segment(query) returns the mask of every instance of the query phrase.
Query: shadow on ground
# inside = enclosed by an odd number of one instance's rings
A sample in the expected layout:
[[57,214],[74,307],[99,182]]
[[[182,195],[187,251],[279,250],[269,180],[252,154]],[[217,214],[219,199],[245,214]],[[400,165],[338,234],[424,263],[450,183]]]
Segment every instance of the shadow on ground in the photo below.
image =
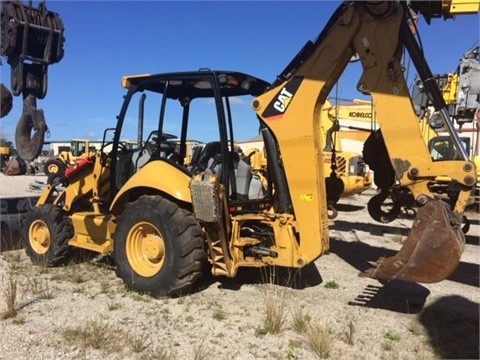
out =
[[478,236],[470,235],[467,233],[465,236],[466,244],[475,245],[480,245],[480,238]]
[[237,274],[234,278],[230,278],[223,276],[212,276],[210,269],[204,270],[204,275],[198,283],[198,287],[197,291],[207,288],[215,283],[220,282],[219,287],[223,289],[232,290],[239,290],[243,285],[250,284],[273,284],[298,290],[319,285],[323,280],[315,264],[312,263],[301,269],[296,269],[277,267],[251,268],[240,268]]
[[0,222],[0,253],[8,251],[21,249],[23,245],[20,239],[20,235],[18,231],[12,229],[4,222]]
[[471,301],[460,296],[449,296],[442,298],[425,308],[419,316],[419,320],[425,328],[430,338],[431,344],[439,358],[446,359],[479,359],[479,304]]
[[[357,242],[350,242],[342,241],[331,237],[330,242],[330,252],[337,255],[352,266],[361,272],[364,272],[373,266],[373,264],[381,257],[389,257],[395,255],[396,251],[384,248],[375,247],[359,241]],[[455,272],[447,279],[449,280],[480,288],[480,265],[465,262],[461,262]]]
[[353,301],[349,302],[349,305],[359,306],[382,309],[400,313],[412,314],[419,313],[422,309],[430,292],[427,288],[416,283],[400,281],[392,281],[381,283],[378,286],[374,285],[368,285]]
[[371,223],[356,222],[340,220],[335,220],[333,225],[329,228],[332,230],[345,231],[363,231],[371,234],[377,236],[382,236],[385,234],[394,234],[398,235],[407,236],[410,228],[394,226],[389,226],[378,223],[373,224]]
[[359,211],[365,209],[365,206],[359,205],[345,204],[337,203],[335,206],[336,209],[340,212],[350,212]]

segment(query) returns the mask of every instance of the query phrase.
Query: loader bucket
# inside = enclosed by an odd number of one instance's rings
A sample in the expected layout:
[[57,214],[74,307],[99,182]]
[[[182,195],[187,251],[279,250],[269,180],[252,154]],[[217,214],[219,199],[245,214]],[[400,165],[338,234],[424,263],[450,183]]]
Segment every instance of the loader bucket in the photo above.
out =
[[424,283],[434,283],[448,278],[455,270],[459,264],[465,245],[465,238],[461,228],[461,222],[445,202],[431,199],[419,209],[406,242],[396,255],[386,258],[380,258],[377,262],[377,267],[369,269],[359,276],[390,280],[394,279]]

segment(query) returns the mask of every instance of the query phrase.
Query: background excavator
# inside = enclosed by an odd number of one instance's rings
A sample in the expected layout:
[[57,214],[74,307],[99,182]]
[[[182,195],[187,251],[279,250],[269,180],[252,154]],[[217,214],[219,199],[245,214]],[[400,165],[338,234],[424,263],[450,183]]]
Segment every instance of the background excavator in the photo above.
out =
[[[449,115],[455,129],[470,160],[476,164],[477,170],[477,184],[471,198],[471,202],[478,204],[479,200],[480,160],[479,152],[480,90],[480,77],[479,48],[475,47],[463,55],[455,72],[447,74],[437,74],[433,75],[447,105]],[[412,93],[412,99],[423,137],[428,146],[430,155],[434,161],[443,161],[456,159],[460,156],[446,130],[442,119],[433,109],[431,99],[418,75],[413,82]],[[355,100],[352,104],[344,104],[332,107],[332,116],[338,123],[336,136],[340,141],[340,145],[344,148],[355,151],[362,147],[371,132],[378,129],[378,124],[370,101]],[[389,222],[400,216],[402,208],[409,212],[414,213],[414,200],[406,190],[399,187],[392,189],[390,196],[391,205],[383,210],[378,211],[372,208],[370,214],[375,220],[382,222]],[[448,201],[451,183],[451,178],[439,176],[431,187],[438,196],[442,196]],[[463,231],[467,233],[469,226],[469,221],[465,216]],[[377,200],[373,197],[371,201]]]
[[[362,117],[366,119],[374,119],[375,114],[372,110],[371,106],[367,107],[360,100],[355,100],[351,103],[345,104],[339,104],[335,98],[335,104],[331,104],[329,99],[326,99],[323,110],[329,121],[324,118],[321,124],[322,139],[324,143],[325,170],[326,174],[331,174],[326,179],[327,186],[333,186],[330,190],[327,187],[327,195],[331,195],[328,200],[331,209],[335,209],[334,204],[338,201],[340,197],[347,197],[355,194],[359,194],[371,187],[373,181],[373,177],[369,169],[368,165],[364,162],[362,153],[351,148],[346,148],[344,144],[351,140],[361,140],[365,133],[368,137],[368,131],[362,134],[357,131],[342,130],[342,122],[347,119]],[[334,177],[339,177],[343,183],[343,189],[341,193],[336,196],[332,194],[338,194],[340,190],[334,189],[338,184]],[[362,142],[366,140],[366,136]]]
[[[460,58],[458,67],[454,72],[446,74],[435,74],[434,78],[442,92],[451,118],[455,128],[461,138],[464,147],[470,159],[477,165],[477,183],[474,193],[474,200],[477,206],[480,202],[480,95],[480,47],[477,46],[467,52]],[[431,106],[431,99],[424,89],[423,82],[417,78],[414,83],[413,96],[413,103],[418,115],[424,120],[423,130],[432,156],[436,161],[442,161],[456,159],[459,155],[449,138],[445,133],[445,126],[442,120]],[[448,183],[448,178],[438,186]]]
[[[375,267],[361,274],[372,278],[430,283],[447,279],[458,266],[465,242],[461,227],[462,216],[476,180],[475,166],[463,150],[461,141],[451,125],[447,107],[414,34],[410,30],[412,10],[429,20],[464,13],[479,13],[479,2],[434,1],[402,2],[387,1],[365,2],[348,2],[339,6],[315,41],[308,41],[273,84],[240,72],[209,70],[123,77],[123,85],[127,90],[115,127],[104,131],[104,149],[78,164],[59,181],[46,187],[34,209],[27,214],[22,238],[28,255],[34,263],[55,267],[67,263],[77,249],[85,249],[113,258],[117,274],[129,288],[158,297],[183,294],[201,275],[208,260],[213,274],[234,277],[240,268],[274,266],[301,268],[311,263],[329,250],[327,199],[329,186],[325,181],[321,124],[329,121],[324,110],[329,94],[354,55],[358,56],[364,70],[357,87],[361,93],[370,95],[380,128],[367,139],[365,146],[379,181],[386,192],[399,185],[408,190],[419,208],[405,244],[394,257],[380,259]],[[432,104],[443,118],[454,145],[459,149],[460,159],[433,162],[421,132],[401,64],[403,50],[408,52],[432,100]],[[254,96],[252,105],[265,146],[267,165],[264,176],[266,184],[252,177],[251,164],[235,151],[234,97]],[[196,120],[211,131],[212,139],[192,161],[185,164],[186,144]],[[452,193],[448,203],[436,197],[431,185],[437,176],[449,176],[452,184]],[[127,122],[135,114],[138,121],[138,148],[128,150],[121,141],[133,126]],[[175,149],[165,147],[169,126],[180,131]],[[207,117],[196,112],[205,99],[216,107]]]

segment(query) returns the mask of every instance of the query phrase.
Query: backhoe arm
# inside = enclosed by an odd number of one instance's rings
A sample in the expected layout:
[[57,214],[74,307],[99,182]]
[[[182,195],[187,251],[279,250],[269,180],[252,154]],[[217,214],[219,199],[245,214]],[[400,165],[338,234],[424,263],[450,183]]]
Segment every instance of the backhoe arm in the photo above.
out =
[[[421,207],[406,244],[396,257],[382,260],[377,268],[370,272],[370,276],[389,279],[395,278],[423,282],[436,282],[448,277],[458,265],[465,241],[459,225],[469,195],[475,183],[475,165],[465,160],[440,162],[433,162],[421,133],[401,65],[402,47],[406,47],[425,82],[431,73],[409,27],[409,10],[404,3],[386,1],[373,2],[346,2],[339,7],[315,42],[309,42],[280,75],[271,90],[256,99],[253,105],[258,115],[274,135],[278,143],[288,184],[292,206],[302,239],[301,244],[310,241],[326,242],[324,219],[326,193],[322,163],[323,159],[319,135],[322,110],[332,88],[338,81],[353,55],[358,54],[364,71],[356,88],[363,93],[371,95],[373,107],[383,136],[388,162],[385,166],[393,169],[393,178],[385,181],[407,187]],[[434,199],[428,184],[440,175],[449,176],[459,189],[453,211],[444,203]],[[439,110],[446,108],[438,87],[431,86],[431,95],[436,101],[435,107]],[[319,214],[318,219],[311,219],[314,213]]]

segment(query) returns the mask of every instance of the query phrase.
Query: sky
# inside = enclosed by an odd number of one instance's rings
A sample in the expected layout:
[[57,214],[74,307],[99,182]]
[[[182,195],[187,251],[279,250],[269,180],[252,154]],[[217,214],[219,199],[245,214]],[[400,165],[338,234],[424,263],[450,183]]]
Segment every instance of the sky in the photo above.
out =
[[[101,138],[104,129],[115,125],[125,91],[120,85],[122,76],[147,73],[159,73],[207,68],[219,70],[238,70],[272,82],[308,40],[315,40],[340,2],[336,1],[60,1],[46,1],[47,9],[59,13],[65,28],[64,59],[48,68],[48,91],[44,100],[38,100],[37,107],[43,109],[50,132],[49,141],[68,141],[73,138],[96,140]],[[419,25],[423,47],[433,73],[446,73],[454,71],[461,56],[479,42],[479,14],[447,19],[433,19],[429,27],[422,18]],[[354,90],[360,75],[359,63],[355,63],[340,79],[336,93],[343,99],[366,98]],[[22,111],[22,98],[14,97],[14,109],[0,121],[0,137],[14,142],[15,127]],[[1,82],[10,88],[10,67],[2,56]]]

